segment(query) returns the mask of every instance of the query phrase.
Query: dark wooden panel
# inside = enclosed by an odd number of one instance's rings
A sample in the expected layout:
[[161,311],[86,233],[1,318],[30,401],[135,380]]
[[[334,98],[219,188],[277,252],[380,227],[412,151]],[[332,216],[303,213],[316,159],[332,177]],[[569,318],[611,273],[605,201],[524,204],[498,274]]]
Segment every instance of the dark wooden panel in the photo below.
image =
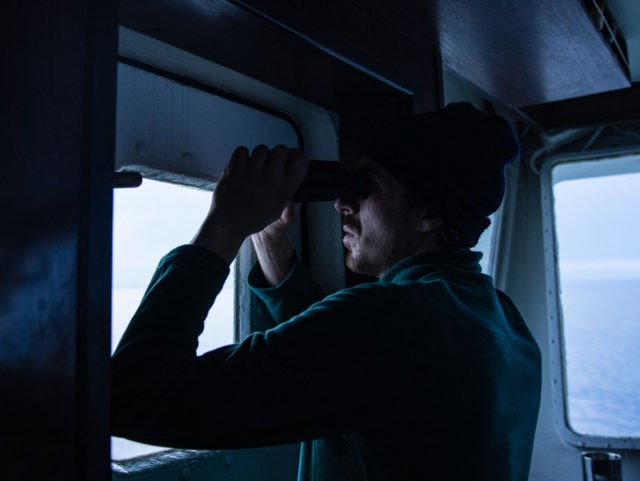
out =
[[33,2],[14,1],[3,7],[2,52],[2,167],[0,205],[3,220],[0,241],[0,387],[2,393],[0,430],[2,478],[12,480],[109,480],[108,401],[108,361],[109,357],[111,190],[117,34],[117,4],[109,0],[95,1],[37,0]]
[[292,0],[284,1],[262,0],[247,0],[233,3],[244,4],[281,23],[355,63],[413,92],[415,96],[417,110],[430,110],[437,106],[438,100],[434,95],[434,79],[438,72],[434,69],[433,56],[437,49],[437,43],[433,2],[406,0],[394,2],[383,1],[343,0]]
[[522,109],[523,113],[547,130],[625,121],[640,120],[640,83],[636,83],[630,88],[568,100],[532,106]]
[[447,67],[508,105],[519,106],[538,104],[624,88],[630,85],[625,73],[592,24],[579,0],[530,0],[526,1],[500,0],[440,0],[439,5],[439,30],[443,59]]
[[[335,111],[367,102],[371,103],[390,96],[405,96],[410,95],[340,59],[312,41],[297,34],[257,12],[232,2],[221,0],[196,1],[154,0],[124,0],[121,5],[120,24],[238,71]],[[395,55],[388,60],[396,62]]]

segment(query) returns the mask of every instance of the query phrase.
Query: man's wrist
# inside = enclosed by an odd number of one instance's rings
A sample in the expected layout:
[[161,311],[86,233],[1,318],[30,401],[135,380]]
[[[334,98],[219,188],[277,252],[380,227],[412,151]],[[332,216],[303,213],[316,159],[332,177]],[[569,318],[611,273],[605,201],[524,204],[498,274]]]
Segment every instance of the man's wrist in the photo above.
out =
[[251,238],[258,255],[269,253],[270,257],[274,257],[278,260],[283,261],[288,261],[294,257],[294,251],[286,237],[283,233],[276,235],[259,232],[251,236]]
[[259,232],[251,237],[264,277],[270,287],[277,285],[288,275],[294,263],[295,258],[295,254],[293,249],[283,233],[276,235]]
[[241,232],[231,223],[210,215],[205,220],[197,233],[191,243],[206,248],[221,258],[229,265],[236,256],[247,234]]
[[265,229],[256,233],[251,236],[253,241],[265,246],[273,246],[285,244],[289,244],[283,231],[279,231],[275,233],[271,232],[266,232],[266,229]]

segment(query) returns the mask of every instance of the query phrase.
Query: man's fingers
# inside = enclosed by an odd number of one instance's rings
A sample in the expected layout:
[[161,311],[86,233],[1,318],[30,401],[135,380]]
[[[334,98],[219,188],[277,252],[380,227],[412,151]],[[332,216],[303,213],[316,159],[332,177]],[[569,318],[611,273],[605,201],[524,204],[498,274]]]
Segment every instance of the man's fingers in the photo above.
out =
[[309,169],[310,162],[302,150],[297,148],[291,149],[281,145],[277,145],[271,152],[269,159],[269,167],[275,178],[280,179],[282,183],[282,193],[290,198],[300,185],[304,179]]
[[[271,195],[278,199],[290,198],[305,178],[310,164],[309,160],[301,149],[290,149],[283,145],[279,145],[270,150],[266,145],[261,144],[255,147],[250,154],[246,147],[238,147],[233,154],[227,170],[227,177],[231,174],[235,177],[242,178],[248,187],[255,182],[259,182],[260,187],[265,189],[265,195]],[[258,193],[254,186],[251,190]]]
[[294,189],[298,188],[306,176],[310,166],[310,161],[304,152],[300,148],[291,149],[286,168],[286,175]]
[[274,177],[278,179],[282,179],[285,174],[286,176],[286,165],[288,160],[290,149],[283,145],[276,145],[271,151],[269,157],[269,166],[270,172]]
[[239,146],[233,152],[231,157],[231,161],[238,160],[247,160],[249,157],[249,153],[248,149],[244,146]]
[[251,154],[251,163],[262,162],[266,162],[268,157],[270,153],[268,148],[265,144],[260,144],[254,148]]
[[245,235],[260,231],[272,223],[272,229],[281,230],[296,217],[292,208],[285,209],[287,203],[304,178],[309,168],[309,161],[300,149],[293,150],[281,145],[269,150],[265,145],[258,145],[251,153],[244,147],[238,147],[233,153],[227,168],[217,184],[213,198],[210,216],[219,219],[223,219],[231,225],[236,232]]
[[225,170],[230,171],[234,170],[239,164],[246,162],[249,158],[249,153],[248,149],[244,146],[238,146],[234,151],[231,156],[228,166]]
[[267,154],[267,156],[269,152],[269,148],[264,144],[261,144],[256,146],[253,150],[251,154],[251,156]]
[[289,225],[297,218],[300,207],[300,204],[291,202],[289,202],[285,208],[281,216],[280,221],[285,225]]

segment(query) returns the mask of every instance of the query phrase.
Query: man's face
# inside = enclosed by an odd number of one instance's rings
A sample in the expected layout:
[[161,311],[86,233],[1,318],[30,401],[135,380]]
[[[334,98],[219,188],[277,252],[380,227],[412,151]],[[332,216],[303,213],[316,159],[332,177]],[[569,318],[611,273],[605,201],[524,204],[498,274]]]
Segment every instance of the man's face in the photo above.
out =
[[339,197],[334,206],[343,216],[343,243],[348,251],[346,261],[347,267],[354,272],[380,277],[397,262],[405,257],[418,253],[422,250],[424,237],[418,230],[418,224],[421,219],[421,211],[409,203],[406,189],[381,167],[376,163],[367,157],[361,157],[356,169],[368,177],[369,191],[367,197],[350,199]]

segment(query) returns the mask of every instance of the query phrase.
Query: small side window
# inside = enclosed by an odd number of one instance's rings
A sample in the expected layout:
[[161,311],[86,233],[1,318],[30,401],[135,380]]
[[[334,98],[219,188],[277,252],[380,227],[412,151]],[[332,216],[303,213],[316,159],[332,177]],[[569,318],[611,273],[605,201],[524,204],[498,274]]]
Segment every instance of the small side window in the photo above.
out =
[[[114,197],[113,284],[113,319],[112,344],[115,348],[138,305],[159,260],[173,248],[190,242],[207,212],[211,201],[211,189],[221,174],[234,148],[241,144],[251,148],[258,144],[300,146],[299,134],[290,119],[217,91],[203,84],[146,66],[121,62],[118,67],[116,165],[118,169],[140,171],[147,177],[139,188],[116,190]],[[236,289],[234,261],[229,277],[207,319],[204,332],[199,339],[198,355],[234,341],[236,319],[246,315],[246,308],[241,315],[236,316]],[[136,457],[162,451],[163,447],[149,446],[112,436],[112,459],[135,464]]]
[[547,254],[551,301],[550,314],[554,360],[557,364],[554,379],[556,386],[556,402],[561,401],[562,409],[557,409],[572,441],[593,446],[607,444],[613,447],[637,447],[640,443],[640,346],[640,174],[640,155],[619,155],[615,157],[559,162],[547,169],[547,191],[542,193],[549,201],[548,221],[546,235],[555,241],[547,243]]
[[[114,195],[113,282],[112,301],[112,347],[115,348],[140,302],[160,258],[174,247],[188,243],[196,232],[209,207],[212,192],[154,180],[145,179],[140,187],[133,189],[117,189]],[[234,342],[235,292],[235,275],[234,262],[226,282],[207,318],[204,330],[199,339],[198,354]],[[120,460],[160,451],[162,448],[137,443],[124,439],[112,437],[112,459]]]
[[480,262],[483,273],[490,274],[493,266],[493,259],[495,240],[495,236],[497,232],[496,225],[500,218],[502,206],[499,210],[490,216],[491,223],[481,235],[474,249],[482,253],[482,258]]

